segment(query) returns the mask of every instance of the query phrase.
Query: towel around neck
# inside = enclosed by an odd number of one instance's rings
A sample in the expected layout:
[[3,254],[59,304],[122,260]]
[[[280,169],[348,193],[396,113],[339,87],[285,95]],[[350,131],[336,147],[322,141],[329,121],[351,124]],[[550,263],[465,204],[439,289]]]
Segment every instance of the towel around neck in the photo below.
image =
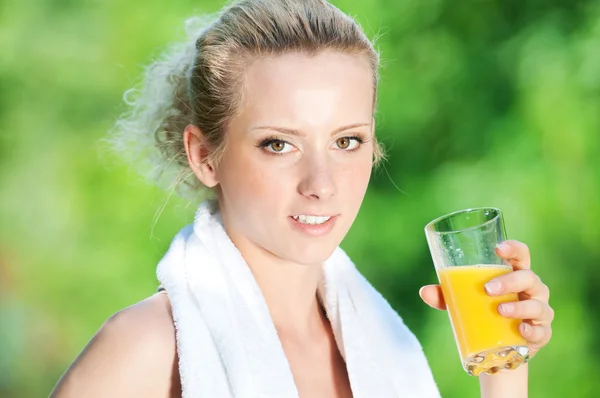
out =
[[[261,291],[248,265],[225,231],[218,209],[214,202],[206,201],[199,207],[194,222],[181,230],[176,236],[157,268],[158,279],[170,299],[175,327],[183,398],[201,397],[272,398],[295,398],[299,396],[291,370]],[[342,249],[338,247],[323,266],[323,276],[317,291],[331,324],[338,348],[345,361],[354,398],[436,398],[440,396],[420,344],[382,295],[365,279]]]

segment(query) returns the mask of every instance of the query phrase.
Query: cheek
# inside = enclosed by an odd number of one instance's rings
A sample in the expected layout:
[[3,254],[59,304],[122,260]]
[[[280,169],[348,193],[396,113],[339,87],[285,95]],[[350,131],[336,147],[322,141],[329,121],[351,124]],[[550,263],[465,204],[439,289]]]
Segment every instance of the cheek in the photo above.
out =
[[364,195],[368,186],[371,174],[372,166],[372,162],[370,158],[364,158],[350,164],[345,164],[340,173],[340,182],[339,186],[341,191],[345,193],[347,198],[351,198],[355,200],[362,201]]
[[276,202],[284,190],[284,184],[288,181],[277,168],[273,167],[269,163],[246,154],[236,154],[223,162],[220,172],[221,178],[219,179],[224,196],[228,201],[237,203],[247,211],[256,208],[273,207],[273,202]]

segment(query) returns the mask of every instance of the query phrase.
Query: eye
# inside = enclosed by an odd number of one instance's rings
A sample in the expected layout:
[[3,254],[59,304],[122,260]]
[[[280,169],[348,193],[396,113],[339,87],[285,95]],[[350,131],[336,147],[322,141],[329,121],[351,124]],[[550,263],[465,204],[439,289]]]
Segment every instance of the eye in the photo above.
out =
[[287,142],[279,139],[267,139],[260,143],[258,147],[264,148],[268,152],[276,154],[280,154],[287,153],[294,151],[294,147]]
[[354,150],[358,148],[362,142],[361,138],[357,136],[352,136],[354,137],[347,136],[349,137],[342,137],[336,140],[335,145],[340,149],[349,151]]
[[274,141],[268,145],[268,148],[272,150],[274,152],[283,152],[285,148],[286,145],[287,144],[281,141]]

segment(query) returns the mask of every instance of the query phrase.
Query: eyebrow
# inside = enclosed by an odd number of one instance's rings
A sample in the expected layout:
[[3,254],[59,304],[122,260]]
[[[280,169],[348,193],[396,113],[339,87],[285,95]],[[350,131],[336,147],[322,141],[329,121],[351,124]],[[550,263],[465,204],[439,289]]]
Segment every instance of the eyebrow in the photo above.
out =
[[[274,126],[258,126],[251,129],[251,131],[256,130],[274,130],[279,132],[285,134],[296,136],[302,136],[303,132],[300,130]],[[350,125],[340,127],[332,131],[331,135],[334,135],[344,131],[359,127],[369,126],[371,123],[355,123]]]

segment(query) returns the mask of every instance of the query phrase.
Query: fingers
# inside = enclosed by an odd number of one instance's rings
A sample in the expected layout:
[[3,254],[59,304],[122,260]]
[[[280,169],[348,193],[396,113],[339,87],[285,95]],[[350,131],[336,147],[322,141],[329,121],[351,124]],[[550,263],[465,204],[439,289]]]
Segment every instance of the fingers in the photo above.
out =
[[538,300],[532,299],[516,302],[503,303],[498,306],[498,310],[501,315],[508,318],[520,319],[524,319],[528,320],[532,326],[540,326],[550,325],[554,318],[554,312],[548,304]]
[[507,318],[520,319],[525,319],[519,326],[519,331],[528,343],[539,348],[545,345],[550,341],[552,334],[551,324],[554,318],[554,311],[548,304],[537,300],[532,299],[518,302],[503,303],[498,306],[498,312],[503,316]]
[[549,299],[550,294],[549,289],[540,279],[535,273],[528,269],[522,269],[495,278],[485,284],[485,289],[489,295],[496,296],[511,293],[523,293],[532,298],[547,302]]
[[533,326],[528,323],[524,322],[519,326],[519,332],[525,339],[529,343],[535,345],[539,347],[546,345],[551,339],[552,335],[552,330],[550,326]]
[[420,296],[424,302],[433,308],[440,310],[445,310],[446,306],[443,295],[441,289],[439,285],[428,285],[422,287],[419,291]]
[[514,240],[508,240],[499,244],[496,249],[498,256],[504,260],[515,269],[531,269],[531,264],[530,252],[527,245],[521,242]]

